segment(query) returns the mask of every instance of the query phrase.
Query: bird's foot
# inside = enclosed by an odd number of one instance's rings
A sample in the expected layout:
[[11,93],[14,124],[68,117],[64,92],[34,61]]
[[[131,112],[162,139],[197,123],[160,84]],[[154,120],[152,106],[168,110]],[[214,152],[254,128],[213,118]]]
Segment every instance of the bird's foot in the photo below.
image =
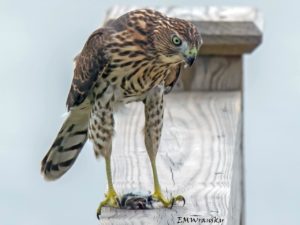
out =
[[176,202],[182,201],[183,203],[183,207],[185,204],[185,199],[182,195],[178,195],[173,197],[169,200],[165,198],[161,192],[155,192],[152,194],[152,198],[154,201],[158,201],[162,203],[165,208],[172,208]]
[[120,202],[119,198],[117,194],[114,190],[109,190],[105,195],[105,199],[101,202],[97,210],[97,216],[98,220],[101,214],[101,211],[102,207],[107,206],[116,208],[120,208]]

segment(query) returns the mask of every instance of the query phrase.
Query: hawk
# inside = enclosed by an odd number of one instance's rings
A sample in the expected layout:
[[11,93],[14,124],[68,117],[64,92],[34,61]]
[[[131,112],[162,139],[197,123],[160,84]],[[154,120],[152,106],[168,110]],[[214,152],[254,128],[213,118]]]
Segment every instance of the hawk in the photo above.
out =
[[148,153],[153,171],[154,191],[151,197],[155,200],[160,201],[164,207],[170,207],[177,201],[184,201],[184,197],[180,195],[167,199],[162,193],[156,169],[156,157],[160,141],[163,122],[164,104],[164,94],[171,91],[179,77],[180,69],[183,64],[192,66],[202,42],[201,37],[197,29],[193,24],[182,19],[167,17],[157,11],[146,9],[142,9],[129,12],[114,20],[110,21],[90,35],[81,52],[75,59],[75,66],[73,79],[67,99],[67,107],[69,114],[62,126],[53,144],[41,163],[41,171],[46,180],[54,180],[62,176],[72,166],[88,138],[92,141],[96,157],[101,156],[105,158],[108,187],[108,191],[104,200],[100,204],[97,211],[97,216],[100,216],[102,206],[120,207],[120,202],[112,180],[110,159],[112,151],[112,141],[114,130],[114,109],[116,105],[139,101],[144,102],[145,112],[145,125],[144,132],[146,149]]

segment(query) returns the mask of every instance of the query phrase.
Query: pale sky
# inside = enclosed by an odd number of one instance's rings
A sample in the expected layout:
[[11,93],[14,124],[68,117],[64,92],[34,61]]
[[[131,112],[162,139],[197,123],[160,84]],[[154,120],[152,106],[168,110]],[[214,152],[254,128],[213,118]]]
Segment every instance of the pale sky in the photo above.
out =
[[[75,165],[64,178],[53,183],[45,182],[39,172],[41,159],[48,149],[62,123],[62,115],[65,111],[65,102],[72,75],[72,60],[82,47],[89,34],[99,26],[103,20],[107,9],[116,4],[125,4],[125,2],[113,0],[108,1],[92,0],[41,1],[33,0],[24,1],[8,0],[0,0],[0,89],[2,93],[0,117],[1,124],[0,139],[0,225],[39,225],[68,224],[76,225],[89,224],[98,224],[95,218],[95,210],[103,196],[105,186],[102,182],[104,175],[103,161],[99,162],[94,159],[91,146],[86,146]],[[256,6],[263,12],[265,21],[263,43],[253,54],[244,57],[245,85],[245,155],[246,161],[247,223],[259,225],[294,224],[299,223],[300,197],[300,148],[298,143],[300,136],[300,51],[299,43],[300,37],[300,16],[299,11],[300,3],[296,1],[243,0],[239,1],[230,0],[176,0],[153,0],[149,1],[127,0],[127,5],[180,5],[184,6],[231,5]]]

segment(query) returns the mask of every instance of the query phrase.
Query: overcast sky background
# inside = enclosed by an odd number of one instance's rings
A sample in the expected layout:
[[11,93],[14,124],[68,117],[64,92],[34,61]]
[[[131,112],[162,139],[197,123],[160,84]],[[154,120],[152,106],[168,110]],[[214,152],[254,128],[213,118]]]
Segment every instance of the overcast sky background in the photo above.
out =
[[[63,179],[50,183],[43,180],[39,173],[40,161],[48,149],[62,123],[61,115],[65,112],[65,102],[72,75],[72,59],[79,52],[90,33],[100,25],[108,8],[116,4],[125,4],[121,1],[80,0],[76,1],[0,0],[0,90],[1,94],[0,115],[0,225],[42,225],[65,224],[79,225],[86,224],[98,224],[95,218],[95,209],[102,198],[105,186],[100,178],[104,176],[104,165],[95,160],[90,145],[84,150],[76,164]],[[213,5],[256,6],[263,12],[265,22],[263,44],[252,54],[245,57],[245,131],[247,206],[247,224],[265,225],[270,224],[299,224],[300,200],[300,86],[300,15],[299,11],[300,3],[296,1],[242,0],[188,0],[153,0],[149,1],[127,0],[126,4],[145,5],[171,5],[194,6]]]

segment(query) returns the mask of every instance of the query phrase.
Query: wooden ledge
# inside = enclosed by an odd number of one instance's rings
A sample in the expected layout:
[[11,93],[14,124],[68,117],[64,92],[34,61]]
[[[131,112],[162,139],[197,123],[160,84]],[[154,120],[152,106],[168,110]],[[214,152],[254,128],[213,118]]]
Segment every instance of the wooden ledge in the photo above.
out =
[[[231,220],[241,221],[242,205],[242,188],[241,184],[242,176],[242,171],[239,167],[241,162],[241,92],[185,92],[173,93],[166,96],[166,106],[163,132],[160,147],[157,158],[157,166],[162,189],[168,195],[182,194],[186,199],[186,207],[176,206],[172,209],[155,209],[134,211],[128,210],[114,209],[103,207],[100,224],[105,225],[136,225],[140,224],[151,225],[157,225],[178,224],[179,217],[207,219],[216,218],[223,219],[224,223],[201,223],[205,224],[239,224]],[[133,190],[152,191],[153,185],[150,162],[145,148],[142,131],[144,124],[143,103],[130,103],[123,112],[116,115],[116,136],[114,140],[112,156],[113,182],[118,193],[127,193]],[[106,183],[105,177],[102,183]]]
[[[192,8],[172,7],[167,8],[165,7],[147,7],[155,9],[171,17],[176,17],[188,20],[194,23],[199,29],[203,39],[203,45],[199,53],[201,55],[241,55],[247,53],[251,53],[262,41],[262,17],[257,9],[249,7],[196,7]],[[114,19],[127,12],[142,7],[137,7],[115,6],[109,10],[106,17],[106,21],[110,19]]]

